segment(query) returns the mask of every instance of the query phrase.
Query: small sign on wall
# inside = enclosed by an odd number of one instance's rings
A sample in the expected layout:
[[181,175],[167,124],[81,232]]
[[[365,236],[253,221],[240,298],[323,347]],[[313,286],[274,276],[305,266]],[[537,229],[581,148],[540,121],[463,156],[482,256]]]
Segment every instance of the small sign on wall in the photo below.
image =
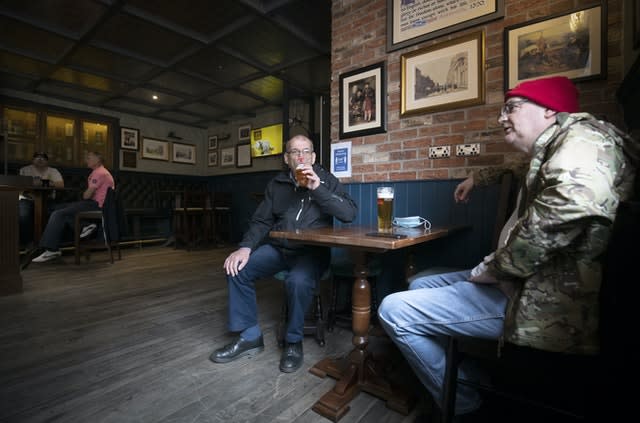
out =
[[336,143],[331,145],[331,172],[337,177],[352,177],[351,150],[352,146],[351,141],[346,142]]

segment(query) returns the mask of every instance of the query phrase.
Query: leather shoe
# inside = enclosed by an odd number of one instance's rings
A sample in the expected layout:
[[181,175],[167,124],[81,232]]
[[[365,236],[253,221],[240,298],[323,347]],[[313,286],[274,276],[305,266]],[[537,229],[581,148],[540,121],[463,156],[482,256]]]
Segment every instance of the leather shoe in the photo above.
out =
[[302,341],[295,343],[287,343],[282,353],[279,367],[281,371],[285,373],[289,373],[294,372],[299,369],[302,364],[303,360],[303,352]]
[[234,342],[214,351],[210,356],[210,360],[217,363],[226,363],[234,360],[246,355],[247,356],[252,356],[264,350],[263,335],[253,341],[248,341],[239,336]]

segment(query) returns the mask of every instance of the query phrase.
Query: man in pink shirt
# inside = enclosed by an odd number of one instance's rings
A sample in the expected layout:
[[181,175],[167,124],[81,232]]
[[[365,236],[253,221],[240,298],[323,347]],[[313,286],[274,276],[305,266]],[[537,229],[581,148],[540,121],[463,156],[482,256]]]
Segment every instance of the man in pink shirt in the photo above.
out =
[[98,210],[102,208],[108,188],[115,188],[115,184],[112,176],[108,170],[103,166],[103,159],[101,154],[96,152],[91,152],[87,154],[86,161],[87,165],[92,171],[88,178],[88,188],[83,192],[81,201],[70,203],[63,207],[53,212],[50,216],[40,242],[40,247],[46,249],[43,253],[31,261],[40,263],[49,261],[61,256],[61,252],[59,248],[64,230],[66,225],[72,226],[75,216],[78,212]]

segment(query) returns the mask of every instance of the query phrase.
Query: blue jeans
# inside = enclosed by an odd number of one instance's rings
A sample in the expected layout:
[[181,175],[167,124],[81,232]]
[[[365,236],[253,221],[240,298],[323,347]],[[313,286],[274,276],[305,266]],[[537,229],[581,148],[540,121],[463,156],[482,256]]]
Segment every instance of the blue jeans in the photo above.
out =
[[78,212],[85,211],[94,211],[101,210],[96,201],[92,200],[83,200],[66,204],[51,213],[51,214],[40,241],[40,247],[55,251],[59,249],[61,243],[64,230],[66,226],[73,227],[75,217]]
[[328,248],[308,248],[302,253],[285,253],[281,250],[269,244],[263,244],[250,254],[248,263],[235,277],[227,276],[229,294],[229,330],[233,332],[240,332],[258,325],[258,317],[255,282],[284,270],[289,271],[284,282],[287,297],[289,313],[285,341],[291,343],[301,341],[303,337],[304,321],[304,316],[311,303],[316,286],[324,271],[329,266],[330,256]]
[[[442,390],[446,361],[447,335],[458,335],[489,339],[497,339],[502,335],[504,319],[508,298],[495,286],[468,282],[470,270],[427,276],[414,280],[407,291],[391,294],[384,299],[378,310],[379,319],[387,333],[399,348],[422,383],[431,394],[435,402],[442,407]],[[459,385],[457,391],[455,414],[466,414],[480,407],[481,399],[477,391],[464,385]],[[478,381],[481,377],[479,368],[474,367],[470,361],[463,361],[459,369],[458,378]]]

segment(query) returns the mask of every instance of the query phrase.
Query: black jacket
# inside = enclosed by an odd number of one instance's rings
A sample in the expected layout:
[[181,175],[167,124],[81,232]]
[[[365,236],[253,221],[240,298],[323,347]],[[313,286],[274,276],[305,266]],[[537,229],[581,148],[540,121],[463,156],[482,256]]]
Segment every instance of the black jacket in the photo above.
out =
[[321,180],[320,186],[314,190],[297,187],[288,168],[273,178],[267,185],[264,198],[251,218],[248,229],[239,245],[254,250],[263,243],[268,242],[276,246],[290,250],[304,248],[301,246],[289,245],[286,240],[272,239],[268,236],[270,230],[291,230],[332,226],[334,217],[345,223],[349,223],[356,217],[357,205],[344,190],[337,178],[319,165],[314,165],[313,169]]

